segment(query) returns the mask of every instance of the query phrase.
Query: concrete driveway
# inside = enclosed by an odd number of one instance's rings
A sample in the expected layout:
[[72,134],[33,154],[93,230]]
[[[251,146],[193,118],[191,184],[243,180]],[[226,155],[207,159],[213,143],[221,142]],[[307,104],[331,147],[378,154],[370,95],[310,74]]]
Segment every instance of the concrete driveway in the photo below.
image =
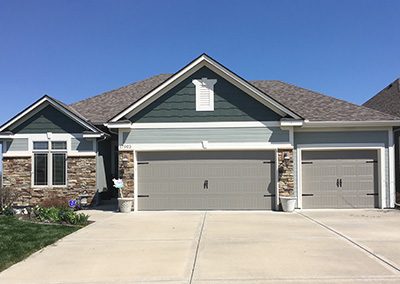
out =
[[95,223],[59,241],[0,274],[0,283],[200,283],[364,283],[400,283],[400,211],[390,210],[323,210],[317,211],[303,211],[292,214],[277,212],[148,212],[125,214],[91,211]]

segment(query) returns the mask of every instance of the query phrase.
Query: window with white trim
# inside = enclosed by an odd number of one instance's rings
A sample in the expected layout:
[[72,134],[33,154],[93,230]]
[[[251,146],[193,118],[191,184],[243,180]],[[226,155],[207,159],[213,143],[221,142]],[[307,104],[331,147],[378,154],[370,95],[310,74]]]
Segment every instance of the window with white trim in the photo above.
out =
[[34,141],[33,144],[33,170],[33,182],[34,186],[66,186],[66,161],[67,145],[66,141]]
[[217,82],[217,80],[215,79],[211,79],[204,78],[200,79],[196,79],[191,82],[195,85],[196,99],[196,111],[214,111],[214,86]]

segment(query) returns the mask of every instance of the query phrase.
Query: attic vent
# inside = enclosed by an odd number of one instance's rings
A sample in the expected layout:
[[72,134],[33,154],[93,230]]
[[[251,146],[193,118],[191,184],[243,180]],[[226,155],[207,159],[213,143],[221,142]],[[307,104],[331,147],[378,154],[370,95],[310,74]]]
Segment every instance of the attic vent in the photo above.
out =
[[214,109],[214,85],[215,85],[217,81],[216,79],[211,79],[203,78],[201,79],[196,79],[192,81],[195,86],[196,96],[196,111],[213,111]]

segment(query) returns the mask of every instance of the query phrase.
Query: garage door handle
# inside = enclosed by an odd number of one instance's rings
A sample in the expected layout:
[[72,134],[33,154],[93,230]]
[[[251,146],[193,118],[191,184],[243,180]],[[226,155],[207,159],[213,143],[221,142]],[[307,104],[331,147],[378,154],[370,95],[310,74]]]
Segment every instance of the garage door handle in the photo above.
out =
[[340,187],[342,187],[342,179],[340,179],[339,184],[340,182]]
[[339,187],[339,179],[337,179],[336,184],[337,187]]
[[378,193],[368,193],[365,195],[370,196],[378,196]]
[[205,180],[203,186],[204,189],[208,189],[208,180]]

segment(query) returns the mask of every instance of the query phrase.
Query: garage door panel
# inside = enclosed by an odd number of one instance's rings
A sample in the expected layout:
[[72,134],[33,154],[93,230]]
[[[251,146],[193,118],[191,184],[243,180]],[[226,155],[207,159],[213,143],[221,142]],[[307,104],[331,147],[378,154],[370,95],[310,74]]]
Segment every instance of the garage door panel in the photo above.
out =
[[303,192],[305,195],[303,198],[303,208],[369,208],[378,206],[378,188],[377,173],[378,169],[377,164],[377,151],[373,150],[349,150],[345,151],[321,151],[303,152],[303,160],[306,164],[302,165]]
[[139,199],[139,210],[189,210],[222,209],[269,209],[275,207],[274,200],[275,187],[274,178],[274,167],[273,160],[275,155],[273,151],[267,152],[252,151],[240,152],[227,151],[223,152],[179,152],[139,153],[138,160],[142,163],[138,164],[138,194],[149,197]]

